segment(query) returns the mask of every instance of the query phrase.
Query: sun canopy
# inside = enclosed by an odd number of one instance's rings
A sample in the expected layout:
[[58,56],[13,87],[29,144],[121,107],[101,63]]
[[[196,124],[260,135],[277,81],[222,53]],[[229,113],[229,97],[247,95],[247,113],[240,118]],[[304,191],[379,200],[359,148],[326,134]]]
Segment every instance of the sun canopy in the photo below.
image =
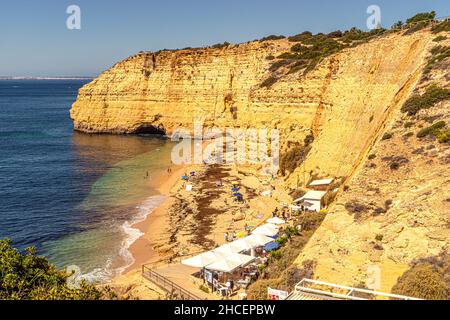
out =
[[239,239],[230,243],[229,244],[230,247],[234,252],[239,253],[246,250],[250,250],[250,249],[254,248],[251,244],[246,241],[246,238],[243,238]]
[[218,254],[224,256],[230,255],[241,252],[237,246],[231,246],[231,244],[225,244],[211,251],[213,253]]
[[206,267],[206,269],[210,270],[223,272],[228,273],[232,272],[238,268],[242,266],[244,266],[251,262],[255,260],[255,258],[248,255],[237,254],[233,254],[221,260],[211,264]]
[[181,263],[188,266],[199,268],[203,268],[208,265],[215,262],[219,261],[223,259],[223,255],[218,254],[211,251],[209,251],[201,254],[188,259],[182,260]]
[[265,235],[257,234],[253,234],[243,239],[241,240],[243,240],[254,248],[266,245],[268,243],[272,242],[273,240],[274,239]]
[[273,224],[267,223],[255,229],[252,233],[253,234],[257,234],[264,235],[270,237],[277,235],[279,230],[279,227]]
[[275,224],[275,225],[284,224],[286,223],[286,221],[277,217],[273,217],[275,218],[271,218],[267,220],[268,223]]

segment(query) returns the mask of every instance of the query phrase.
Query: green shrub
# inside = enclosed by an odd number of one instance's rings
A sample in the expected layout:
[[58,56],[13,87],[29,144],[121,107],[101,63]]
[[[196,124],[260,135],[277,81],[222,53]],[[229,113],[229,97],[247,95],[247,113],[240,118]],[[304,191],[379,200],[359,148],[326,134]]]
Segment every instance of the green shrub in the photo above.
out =
[[212,48],[219,49],[223,48],[228,47],[231,45],[230,43],[225,41],[224,43],[219,43],[212,46]]
[[315,139],[313,135],[311,134],[310,134],[306,136],[304,140],[304,145],[307,146],[311,145],[314,141]]
[[339,38],[343,36],[343,35],[342,31],[338,30],[331,32],[326,36],[333,38]]
[[444,300],[449,298],[449,290],[443,276],[431,265],[417,265],[405,272],[397,281],[392,290],[393,293],[403,295],[419,298],[433,300]]
[[314,231],[320,226],[324,219],[326,215],[326,213],[322,212],[305,212],[304,214],[303,212],[299,219],[299,222],[302,228],[301,227],[302,232],[305,231]]
[[450,57],[450,47],[442,46],[437,46],[433,48],[432,48],[430,57],[428,59],[427,65],[425,66],[423,74],[426,75],[430,73],[436,65]]
[[285,230],[284,228],[284,233],[289,237],[295,236],[300,234],[299,233],[298,229],[292,226],[288,226],[288,228],[287,226]]
[[348,201],[345,205],[345,209],[350,213],[356,214],[360,214],[366,212],[368,209],[367,205],[355,199],[354,200]]
[[323,197],[323,203],[325,207],[329,207],[331,204],[335,199],[337,195],[338,191],[331,190],[333,191],[328,191]]
[[449,143],[450,141],[450,129],[445,129],[447,130],[442,130],[437,133],[436,138],[437,138],[438,142],[443,143]]
[[424,21],[429,21],[434,20],[436,16],[436,12],[434,11],[429,12],[419,13],[410,18],[406,20],[406,24],[411,24]]
[[310,146],[295,146],[289,150],[285,153],[281,155],[280,160],[280,169],[282,174],[285,175],[289,172],[290,173],[294,172],[294,170],[300,166],[306,158],[311,148]]
[[298,34],[294,36],[288,37],[288,40],[291,42],[299,42],[304,41],[304,40],[309,38],[312,37],[312,33],[308,31],[305,31],[305,32]]
[[392,161],[394,162],[391,162],[389,166],[391,170],[398,170],[400,168],[400,164],[398,162]]
[[450,90],[441,88],[435,85],[432,85],[427,88],[425,93],[422,95],[414,95],[408,99],[402,107],[401,111],[411,116],[415,114],[422,109],[426,109],[430,108],[440,101],[446,100],[450,98]]
[[271,251],[269,254],[269,258],[270,256],[271,260],[277,260],[281,258],[282,257],[282,253],[280,251],[276,250],[277,251]]
[[430,23],[430,21],[422,21],[417,23],[416,23],[411,26],[408,30],[404,32],[404,35],[410,35],[414,33],[427,27]]
[[401,29],[403,27],[403,23],[402,21],[398,21],[394,24],[393,24],[391,28],[394,29]]
[[412,128],[410,127],[414,126],[415,123],[410,121],[409,121],[404,124],[404,128]]
[[419,138],[423,138],[429,135],[437,136],[442,128],[444,128],[446,124],[445,121],[439,121],[434,124],[433,125],[426,128],[421,129],[417,134],[418,139]]
[[387,140],[391,139],[393,135],[391,134],[393,133],[385,133],[382,138],[382,140]]
[[431,28],[432,33],[436,34],[442,32],[450,32],[450,19],[447,19],[436,25]]
[[28,248],[24,254],[20,253],[11,246],[12,241],[8,239],[0,240],[0,300],[97,300],[103,297],[102,292],[92,285],[82,282],[80,289],[73,289],[68,287],[67,280],[70,275],[64,272],[59,270],[53,265],[48,262],[46,258],[37,256],[35,248]]
[[266,37],[265,37],[259,40],[260,42],[276,40],[283,39],[287,38],[286,37],[282,35],[271,35]]
[[286,243],[289,238],[289,236],[287,235],[283,235],[279,237],[275,240],[280,246],[282,246]]
[[443,41],[447,39],[447,38],[448,37],[444,36],[441,35],[436,37],[432,40],[435,42],[438,42]]
[[278,70],[278,69],[282,67],[290,64],[292,62],[289,60],[280,60],[275,62],[270,66],[269,71],[274,72]]

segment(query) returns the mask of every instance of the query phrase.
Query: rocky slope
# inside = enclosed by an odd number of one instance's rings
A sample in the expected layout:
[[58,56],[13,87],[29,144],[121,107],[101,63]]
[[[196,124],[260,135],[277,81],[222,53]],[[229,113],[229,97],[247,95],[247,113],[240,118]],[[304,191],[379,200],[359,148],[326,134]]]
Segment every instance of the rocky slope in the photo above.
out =
[[[391,111],[383,116],[386,120],[379,133],[374,135],[369,141],[362,158],[350,173],[344,192],[340,193],[321,226],[308,243],[296,261],[299,266],[305,261],[313,260],[317,262],[315,277],[325,281],[353,286],[370,283],[376,269],[380,272],[379,289],[389,292],[401,275],[411,267],[411,263],[420,259],[431,261],[437,256],[449,256],[450,236],[450,174],[449,170],[450,158],[450,145],[430,136],[420,137],[420,131],[439,121],[444,121],[448,127],[450,120],[450,103],[448,99],[437,103],[431,108],[421,110],[414,115],[409,115],[398,108],[398,104],[402,104],[412,87],[415,94],[422,95],[430,85],[437,85],[442,88],[450,89],[450,80],[448,72],[450,65],[450,59],[448,58],[434,65],[429,75],[422,76],[422,71],[412,73],[410,80],[395,98]],[[437,46],[450,46],[450,40],[438,43],[432,42],[427,44],[427,52]]]
[[[434,116],[449,121],[449,100],[419,114],[412,127],[404,127],[411,120],[399,110],[413,92],[423,92],[430,83],[436,82],[448,89],[448,66],[436,72],[428,79],[421,78],[436,36],[426,29],[411,34],[391,33],[355,47],[345,49],[325,59],[304,77],[301,73],[288,73],[267,88],[260,85],[271,76],[271,57],[287,52],[292,45],[287,39],[249,43],[220,48],[191,49],[153,53],[141,53],[117,64],[81,89],[70,113],[76,130],[92,133],[125,133],[156,132],[169,134],[178,128],[192,129],[194,120],[202,120],[205,127],[234,128],[275,128],[281,131],[283,154],[295,144],[302,144],[305,137],[312,134],[314,140],[305,162],[286,177],[286,187],[294,189],[312,176],[345,177],[346,192],[342,189],[324,222],[296,261],[299,265],[308,260],[317,261],[315,277],[337,283],[353,285],[366,281],[368,267],[374,265],[382,268],[382,289],[388,291],[414,258],[438,254],[448,246],[449,204],[448,145],[404,134],[408,131],[415,133],[426,123],[424,117]],[[362,210],[353,211],[356,202],[362,202]],[[381,139],[387,131],[394,136],[390,139]],[[391,162],[399,162],[399,166],[392,170]]]

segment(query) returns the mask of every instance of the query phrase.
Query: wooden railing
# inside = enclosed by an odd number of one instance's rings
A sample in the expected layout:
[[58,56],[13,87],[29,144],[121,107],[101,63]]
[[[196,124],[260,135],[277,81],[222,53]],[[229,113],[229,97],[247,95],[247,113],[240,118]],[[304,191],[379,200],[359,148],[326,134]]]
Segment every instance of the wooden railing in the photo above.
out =
[[142,268],[142,275],[143,277],[159,286],[162,289],[167,292],[169,296],[168,298],[174,300],[202,300],[202,299],[178,285],[169,279],[161,275],[147,266],[143,265]]

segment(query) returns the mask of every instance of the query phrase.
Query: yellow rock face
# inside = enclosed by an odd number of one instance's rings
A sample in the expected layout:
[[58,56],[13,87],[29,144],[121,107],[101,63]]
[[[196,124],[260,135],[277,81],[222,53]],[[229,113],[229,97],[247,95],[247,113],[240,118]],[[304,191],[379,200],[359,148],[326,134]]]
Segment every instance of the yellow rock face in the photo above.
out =
[[[287,187],[295,187],[306,176],[307,181],[312,173],[321,176],[348,177],[346,184],[350,187],[349,191],[339,195],[325,220],[296,261],[299,265],[306,260],[317,260],[316,277],[325,281],[353,285],[366,281],[368,267],[375,265],[381,268],[382,280],[380,289],[388,291],[414,258],[437,254],[448,245],[448,182],[448,148],[441,146],[437,147],[438,157],[434,160],[411,152],[424,143],[413,137],[409,140],[403,140],[405,116],[398,110],[417,87],[431,47],[435,45],[432,40],[435,36],[425,29],[410,35],[392,34],[343,51],[322,61],[317,68],[306,76],[295,74],[286,75],[269,88],[261,88],[260,84],[270,76],[268,56],[276,56],[289,50],[290,44],[285,40],[247,43],[220,49],[198,49],[139,54],[119,63],[82,88],[70,112],[76,130],[87,132],[128,133],[153,130],[169,134],[178,128],[193,129],[194,120],[202,120],[205,128],[263,128],[280,130],[282,151],[287,149],[290,142],[301,142],[310,132],[316,137],[305,163],[286,179]],[[345,209],[345,204],[356,198],[371,202],[370,207],[383,206],[384,200],[392,200],[391,208],[384,214],[358,220]],[[388,160],[381,159],[400,155],[409,159],[408,164],[394,172],[388,168]],[[368,167],[367,155],[377,152],[376,167]],[[395,132],[394,139],[382,142],[379,138],[388,130]],[[442,108],[448,112],[449,107],[446,103]],[[439,81],[447,86],[442,77]]]
[[[437,256],[450,249],[450,170],[450,145],[429,137],[420,139],[416,137],[418,131],[438,121],[450,122],[450,100],[443,101],[428,109],[422,110],[412,117],[400,112],[400,107],[412,89],[421,95],[431,83],[450,90],[450,80],[448,76],[449,58],[427,77],[421,78],[422,74],[414,68],[421,68],[422,62],[416,59],[416,66],[409,69],[409,78],[389,104],[382,96],[382,90],[380,86],[379,101],[385,101],[385,110],[379,109],[374,116],[387,118],[378,133],[373,131],[373,136],[363,130],[364,122],[375,108],[359,117],[355,115],[354,122],[363,136],[367,138],[366,142],[355,136],[355,143],[360,145],[362,154],[360,160],[343,164],[344,167],[351,167],[346,183],[348,190],[340,193],[321,226],[313,236],[295,262],[300,265],[306,260],[314,260],[318,262],[314,277],[322,280],[351,286],[368,284],[374,268],[379,270],[379,290],[389,292],[401,275],[411,267],[411,262],[417,259]],[[332,152],[345,152],[345,150],[358,150],[330,138],[315,146],[318,152],[317,157],[313,153],[308,161],[318,165],[320,169],[327,167],[326,161],[337,158]],[[426,41],[424,36],[425,52],[438,45],[450,46],[450,40],[439,43]],[[348,208],[348,204],[356,201],[366,207],[360,212],[351,212]],[[330,151],[330,159],[319,157],[326,146],[333,149],[326,141],[333,142],[336,150]],[[323,136],[342,133],[337,125],[334,129],[322,127]],[[422,45],[417,42],[411,48],[410,52],[417,52]],[[384,140],[380,138],[389,131],[393,138]],[[390,167],[393,162],[401,163],[396,171]],[[334,161],[330,161],[329,166],[340,165]],[[397,69],[395,75],[402,71]]]
[[204,127],[235,128],[279,128],[282,139],[281,148],[286,148],[288,142],[302,141],[307,134],[313,131],[316,141],[306,163],[306,171],[320,171],[323,175],[345,176],[351,171],[354,164],[371,142],[391,109],[397,106],[399,101],[411,92],[426,52],[425,48],[431,37],[428,32],[419,32],[411,36],[392,35],[346,50],[323,61],[316,70],[304,77],[299,74],[286,75],[270,88],[261,88],[260,84],[271,75],[268,69],[272,62],[266,57],[276,56],[289,50],[290,45],[286,40],[247,43],[220,49],[197,49],[139,54],[119,63],[82,88],[71,110],[75,129],[86,132],[131,133],[154,129],[169,134],[179,127],[192,130],[195,119],[203,121]]

